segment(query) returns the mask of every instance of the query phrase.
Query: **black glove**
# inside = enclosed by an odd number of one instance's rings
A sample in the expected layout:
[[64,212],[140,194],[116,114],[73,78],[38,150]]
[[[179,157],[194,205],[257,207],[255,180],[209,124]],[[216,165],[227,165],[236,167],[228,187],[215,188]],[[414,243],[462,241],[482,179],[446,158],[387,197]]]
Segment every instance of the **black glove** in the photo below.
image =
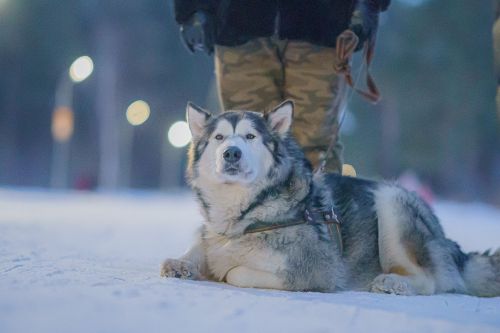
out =
[[368,31],[366,31],[363,25],[363,22],[361,18],[358,14],[360,13],[356,11],[353,15],[349,29],[353,31],[359,39],[359,41],[355,51],[357,51],[362,48],[364,43],[366,40],[368,36]]
[[370,38],[376,32],[378,25],[378,18],[380,10],[380,6],[374,4],[373,1],[367,0],[364,1],[360,0],[352,15],[350,24],[349,29],[353,31],[359,38],[359,42],[356,51],[362,48],[366,40]]
[[190,52],[193,53],[197,50],[206,52],[209,55],[213,53],[214,49],[215,29],[214,20],[212,16],[203,11],[196,11],[187,22],[181,25],[180,29],[181,37],[185,45]]

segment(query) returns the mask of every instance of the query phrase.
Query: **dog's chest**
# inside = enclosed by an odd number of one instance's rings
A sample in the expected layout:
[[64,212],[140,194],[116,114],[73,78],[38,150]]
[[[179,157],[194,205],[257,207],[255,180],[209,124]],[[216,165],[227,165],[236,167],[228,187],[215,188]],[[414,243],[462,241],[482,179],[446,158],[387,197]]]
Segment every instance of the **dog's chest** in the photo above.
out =
[[228,271],[236,267],[241,266],[274,274],[285,268],[285,256],[270,246],[264,241],[254,235],[246,235],[235,239],[231,239],[218,235],[211,235],[205,238],[206,256],[208,266],[212,274],[218,279],[222,281],[225,277]]

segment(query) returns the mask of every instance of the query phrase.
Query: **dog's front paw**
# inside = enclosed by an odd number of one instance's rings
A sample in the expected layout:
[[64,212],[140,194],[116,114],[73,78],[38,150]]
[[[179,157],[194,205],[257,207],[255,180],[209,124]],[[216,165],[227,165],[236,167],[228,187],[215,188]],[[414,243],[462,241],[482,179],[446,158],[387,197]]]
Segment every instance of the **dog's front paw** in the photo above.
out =
[[396,274],[381,274],[375,278],[371,285],[371,292],[392,294],[401,295],[415,295],[415,292],[409,282],[407,278]]
[[197,268],[194,264],[188,261],[183,260],[171,259],[167,259],[162,263],[160,275],[163,277],[170,277],[184,279],[196,280],[203,279]]

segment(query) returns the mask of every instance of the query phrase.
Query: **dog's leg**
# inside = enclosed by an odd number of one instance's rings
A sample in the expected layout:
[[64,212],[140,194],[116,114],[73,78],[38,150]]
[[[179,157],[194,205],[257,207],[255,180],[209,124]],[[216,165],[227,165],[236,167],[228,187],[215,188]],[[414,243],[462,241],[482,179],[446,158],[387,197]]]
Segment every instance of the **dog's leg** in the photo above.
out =
[[184,279],[199,280],[205,279],[206,274],[206,265],[203,245],[200,237],[196,243],[179,259],[167,259],[162,263],[160,275],[163,277],[172,277]]
[[408,229],[408,224],[413,223],[412,216],[408,216],[407,212],[404,208],[401,201],[405,198],[405,192],[399,188],[390,186],[383,186],[379,191],[375,192],[375,201],[378,220],[378,233],[379,257],[382,270],[384,274],[379,275],[372,283],[370,291],[377,292],[390,293],[406,295],[421,294],[428,295],[434,293],[436,289],[434,277],[424,269],[419,263],[414,249],[403,241],[403,230]]
[[227,283],[235,286],[247,288],[253,288],[276,289],[284,289],[283,283],[281,279],[274,274],[267,272],[259,270],[252,269],[244,266],[239,266],[232,269],[227,273],[226,278]]

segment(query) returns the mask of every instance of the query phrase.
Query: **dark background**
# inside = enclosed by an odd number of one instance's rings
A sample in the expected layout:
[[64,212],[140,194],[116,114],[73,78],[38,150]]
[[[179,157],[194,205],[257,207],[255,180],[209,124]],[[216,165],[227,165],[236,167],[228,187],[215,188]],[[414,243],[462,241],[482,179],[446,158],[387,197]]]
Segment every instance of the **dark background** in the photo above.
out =
[[[74,86],[75,129],[69,147],[69,171],[67,181],[69,188],[101,189],[123,189],[127,188],[168,189],[183,186],[183,170],[185,163],[185,149],[172,148],[166,140],[166,130],[173,122],[184,119],[185,104],[189,100],[214,111],[218,110],[212,58],[204,54],[190,55],[181,44],[172,12],[172,4],[167,0],[0,0],[0,186],[49,187],[54,147],[51,132],[51,120],[58,82],[75,59],[82,55],[91,55],[95,65],[94,73],[86,80]],[[395,179],[407,170],[412,170],[440,196],[461,200],[480,200],[500,204],[500,157],[499,120],[495,107],[496,82],[493,68],[492,27],[494,13],[493,4],[488,1],[453,0],[393,0],[393,6],[382,16],[375,60],[371,69],[385,99],[377,106],[370,105],[355,95],[349,101],[342,139],[345,145],[346,162],[353,164],[361,176]],[[151,116],[147,122],[132,129],[125,119],[126,107],[137,98],[147,101],[151,107]],[[353,68],[359,68],[359,58]]]

